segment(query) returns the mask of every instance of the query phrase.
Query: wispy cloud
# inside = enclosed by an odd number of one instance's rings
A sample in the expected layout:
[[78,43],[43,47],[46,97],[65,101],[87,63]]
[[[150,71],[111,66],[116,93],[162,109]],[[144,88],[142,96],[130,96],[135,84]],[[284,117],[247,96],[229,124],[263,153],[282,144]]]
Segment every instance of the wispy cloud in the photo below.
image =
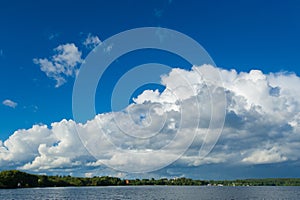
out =
[[93,49],[94,48],[101,43],[101,42],[98,36],[93,36],[90,32],[87,37],[83,43],[84,46],[89,49]]
[[82,55],[81,51],[79,51],[77,46],[73,43],[66,43],[68,44],[60,45],[54,49],[54,53],[56,53],[50,58],[42,58],[44,59],[38,58],[34,58],[33,61],[35,64],[39,65],[41,70],[50,78],[55,79],[56,83],[55,87],[59,87],[65,83],[67,81],[66,78],[71,76],[75,76],[78,69],[78,65],[83,62],[81,57]]
[[158,18],[162,17],[162,16],[164,12],[164,10],[160,9],[154,9],[154,16]]
[[58,37],[59,35],[59,33],[51,33],[50,35],[49,33],[48,39],[51,40],[52,40]]
[[2,104],[9,107],[14,108],[16,108],[18,104],[15,102],[9,99],[7,99],[3,101]]

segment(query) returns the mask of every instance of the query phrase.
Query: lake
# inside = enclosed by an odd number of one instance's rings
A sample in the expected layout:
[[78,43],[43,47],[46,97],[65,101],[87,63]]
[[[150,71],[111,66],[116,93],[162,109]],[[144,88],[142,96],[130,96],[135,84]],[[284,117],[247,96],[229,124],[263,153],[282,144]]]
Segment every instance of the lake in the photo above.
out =
[[51,188],[39,188],[17,189],[4,189],[0,190],[0,200],[29,200],[46,199],[50,200],[59,199],[78,199],[82,200],[111,199],[123,199],[128,200],[135,199],[139,200],[155,199],[160,200],[182,199],[186,200],[193,199],[264,199],[300,199],[300,187],[224,187],[192,186],[121,186],[117,187],[73,187]]

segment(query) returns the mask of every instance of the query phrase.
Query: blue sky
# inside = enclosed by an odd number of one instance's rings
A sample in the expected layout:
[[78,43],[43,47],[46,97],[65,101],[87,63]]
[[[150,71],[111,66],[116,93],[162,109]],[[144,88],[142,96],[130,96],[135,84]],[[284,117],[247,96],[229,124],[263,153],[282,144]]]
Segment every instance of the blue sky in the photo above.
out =
[[[56,87],[57,82],[40,69],[41,64],[33,61],[37,59],[50,58],[57,53],[54,49],[61,45],[74,44],[81,55],[81,59],[85,58],[92,49],[83,44],[90,35],[102,41],[122,31],[142,27],[163,27],[179,31],[191,37],[201,44],[210,55],[218,67],[227,70],[234,69],[238,72],[249,72],[253,69],[259,69],[263,74],[276,73],[300,75],[299,61],[300,43],[299,37],[300,33],[300,5],[298,1],[275,2],[269,1],[195,1],[164,0],[146,1],[129,0],[119,1],[97,1],[87,0],[82,2],[64,1],[55,1],[1,1],[0,6],[0,66],[2,71],[0,75],[0,99],[3,103],[0,107],[0,140],[4,142],[16,131],[20,129],[30,129],[34,124],[50,126],[54,122],[59,122],[64,119],[72,119],[72,93],[75,74],[65,77],[65,83]],[[103,78],[104,86],[98,89],[96,97],[96,109],[98,113],[110,112],[110,96],[114,85],[121,75],[136,65],[148,62],[161,62],[169,66],[190,70],[191,66],[183,60],[177,58],[173,55],[156,51],[148,51],[147,56],[138,51],[126,58],[120,58]],[[209,165],[196,166],[188,175],[188,167],[180,163],[171,166],[170,170],[174,169],[176,175],[184,174],[190,176],[199,177],[194,170],[201,170],[214,178],[223,177],[213,173],[217,165],[228,169],[230,175],[222,175],[227,178],[241,177],[248,172],[250,177],[258,177],[268,167],[275,170],[269,170],[268,176],[300,176],[296,170],[299,166],[299,159],[287,157],[286,164],[263,163],[263,165],[247,165],[243,168],[234,166],[230,168],[227,164],[223,165],[219,163],[210,169]],[[139,90],[135,96],[147,89],[156,89],[150,85]],[[236,168],[240,168],[240,174],[232,173]],[[157,174],[167,173],[163,170]],[[4,169],[9,165],[4,166],[0,167]],[[284,171],[285,167],[291,170]],[[161,93],[165,88],[160,88]],[[77,62],[76,67],[81,66]]]

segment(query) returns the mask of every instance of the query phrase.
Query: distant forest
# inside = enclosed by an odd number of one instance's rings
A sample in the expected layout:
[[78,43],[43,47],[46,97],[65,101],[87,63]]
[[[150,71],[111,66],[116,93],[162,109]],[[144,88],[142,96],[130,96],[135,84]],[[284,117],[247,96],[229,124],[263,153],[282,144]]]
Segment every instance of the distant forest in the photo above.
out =
[[188,178],[178,178],[168,179],[164,178],[156,180],[157,179],[134,179],[130,180],[122,179],[115,177],[109,177],[107,176],[87,178],[66,176],[56,176],[36,175],[30,174],[16,170],[9,170],[0,172],[0,188],[4,189],[7,188],[20,188],[43,187],[56,187],[79,186],[106,186],[145,185],[168,185],[191,186],[257,186],[300,186],[300,178],[279,178],[257,179],[229,180],[216,181],[212,180],[195,180]]

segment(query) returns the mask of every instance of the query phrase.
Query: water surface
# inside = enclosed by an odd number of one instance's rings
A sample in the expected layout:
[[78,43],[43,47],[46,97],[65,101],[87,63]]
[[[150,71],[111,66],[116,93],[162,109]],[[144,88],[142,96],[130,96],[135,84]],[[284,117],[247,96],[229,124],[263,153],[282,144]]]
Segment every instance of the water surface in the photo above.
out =
[[185,199],[183,200],[196,199],[300,199],[300,187],[217,187],[195,186],[120,186],[118,187],[115,186],[111,187],[73,187],[51,188],[40,188],[18,189],[4,189],[0,190],[0,200],[29,200],[46,199],[50,200],[61,199],[78,199],[82,200],[111,199],[122,199],[129,200],[133,199],[142,200],[162,200]]

